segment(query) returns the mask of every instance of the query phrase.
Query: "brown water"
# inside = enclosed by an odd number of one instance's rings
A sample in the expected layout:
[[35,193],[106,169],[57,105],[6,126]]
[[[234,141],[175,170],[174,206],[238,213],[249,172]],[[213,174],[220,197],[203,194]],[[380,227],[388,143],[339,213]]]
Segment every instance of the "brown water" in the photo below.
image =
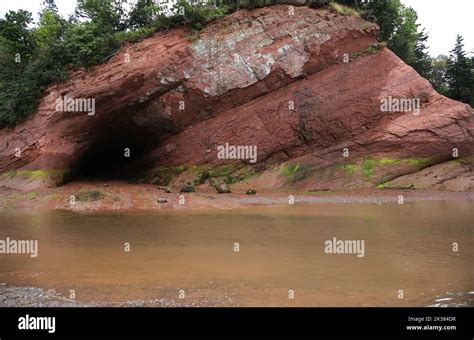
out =
[[[54,288],[67,297],[70,289],[75,289],[77,301],[88,303],[142,300],[147,306],[158,300],[187,305],[281,306],[415,306],[441,303],[472,304],[474,287],[473,276],[473,252],[474,202],[469,200],[410,202],[403,205],[389,204],[330,204],[260,207],[238,210],[198,213],[97,213],[91,214],[64,212],[4,212],[0,214],[0,239],[38,239],[40,256],[32,258],[27,255],[0,255],[0,281],[15,286]],[[334,238],[345,240],[364,240],[365,256],[360,258],[353,254],[326,254],[324,242]],[[453,252],[453,242],[459,243],[459,252]],[[123,251],[125,242],[130,243],[130,252]],[[294,299],[289,299],[288,290],[294,290]],[[233,251],[236,241],[240,247],[240,252]],[[179,298],[180,290],[185,292],[184,300]],[[398,299],[399,290],[403,290],[403,299]]]

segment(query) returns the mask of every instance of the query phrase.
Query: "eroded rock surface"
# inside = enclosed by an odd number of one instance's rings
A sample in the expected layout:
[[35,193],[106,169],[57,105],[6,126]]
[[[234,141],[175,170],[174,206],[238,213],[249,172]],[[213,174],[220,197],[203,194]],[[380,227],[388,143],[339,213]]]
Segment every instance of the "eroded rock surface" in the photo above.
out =
[[[454,190],[473,190],[474,121],[472,107],[438,95],[427,82],[389,50],[376,45],[376,26],[358,18],[305,7],[294,7],[294,15],[290,15],[288,6],[279,5],[251,11],[240,11],[210,24],[195,38],[184,28],[161,33],[134,45],[125,46],[106,64],[73,73],[67,82],[50,87],[44,96],[35,115],[12,129],[0,129],[0,184],[10,187],[30,188],[57,185],[76,175],[90,175],[84,169],[107,167],[101,174],[127,175],[166,186],[187,173],[197,177],[203,172],[224,167],[226,171],[219,173],[230,178],[231,183],[245,180],[250,187],[275,189],[285,187],[309,190],[322,190],[367,187],[415,187]],[[217,146],[226,144],[258,147],[257,163],[217,158]],[[84,112],[57,112],[56,101],[63,96],[95,99],[95,115],[91,116]],[[381,101],[389,97],[420,99],[420,112],[381,112]],[[436,176],[446,177],[445,185],[436,180]],[[124,157],[127,148],[132,157]]]

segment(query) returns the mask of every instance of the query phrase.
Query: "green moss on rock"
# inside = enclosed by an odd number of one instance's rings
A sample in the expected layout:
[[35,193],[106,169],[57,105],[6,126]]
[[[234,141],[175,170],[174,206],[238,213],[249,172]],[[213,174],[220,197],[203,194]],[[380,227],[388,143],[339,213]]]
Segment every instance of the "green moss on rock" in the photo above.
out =
[[381,50],[386,47],[387,47],[387,44],[384,42],[380,42],[382,43],[377,43],[370,45],[366,48],[358,52],[351,54],[351,56],[350,56],[352,59],[364,56],[378,53]]
[[3,173],[1,177],[10,179],[17,178],[24,180],[30,181],[41,180],[46,180],[50,179],[54,184],[58,186],[64,184],[69,174],[69,169],[38,169],[36,170],[14,170]]
[[378,165],[382,166],[397,165],[423,166],[429,164],[431,160],[431,158],[403,158],[399,159],[393,158],[383,157],[385,158],[378,159]]
[[34,199],[38,197],[38,194],[35,192],[31,192],[27,193],[23,193],[10,195],[9,198],[13,200],[30,200]]
[[355,164],[349,163],[347,163],[342,165],[342,168],[346,176],[352,176],[354,173],[356,168]]
[[218,179],[228,184],[236,183],[247,179],[255,175],[255,171],[252,167],[248,167],[241,164],[227,164],[225,165],[195,165],[187,166],[165,167],[157,169],[155,171],[151,176],[151,183],[163,186],[169,185],[173,178],[179,175],[188,174],[195,177],[194,181],[194,185],[200,185],[211,179]]
[[104,199],[105,195],[98,191],[82,191],[74,195],[76,202],[90,202],[99,200]]
[[363,161],[362,166],[362,172],[363,176],[367,178],[371,178],[374,172],[375,160],[371,158],[367,158]]
[[289,164],[281,167],[281,173],[286,177],[292,177],[297,173],[300,168],[300,165],[298,164]]

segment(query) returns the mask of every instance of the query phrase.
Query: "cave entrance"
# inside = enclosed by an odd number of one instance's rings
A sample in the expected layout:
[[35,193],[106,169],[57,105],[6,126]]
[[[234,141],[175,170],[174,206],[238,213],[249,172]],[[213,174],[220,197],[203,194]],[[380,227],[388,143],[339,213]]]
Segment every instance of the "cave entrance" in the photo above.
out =
[[132,181],[137,180],[139,176],[145,169],[142,157],[156,145],[157,136],[150,132],[128,121],[122,124],[117,123],[113,125],[109,124],[101,124],[101,127],[90,133],[93,139],[87,146],[73,168],[71,181],[122,180]]

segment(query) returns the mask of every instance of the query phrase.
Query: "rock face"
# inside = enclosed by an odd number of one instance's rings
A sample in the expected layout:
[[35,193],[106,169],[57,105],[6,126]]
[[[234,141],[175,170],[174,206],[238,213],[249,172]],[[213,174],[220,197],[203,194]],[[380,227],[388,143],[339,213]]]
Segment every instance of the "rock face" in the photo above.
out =
[[[125,46],[106,64],[73,73],[67,82],[50,87],[42,98],[36,115],[12,129],[0,129],[0,185],[24,188],[55,185],[80,177],[129,177],[167,185],[186,173],[198,176],[204,171],[226,176],[237,182],[242,179],[255,188],[288,188],[319,190],[370,187],[407,187],[455,190],[474,190],[473,158],[474,152],[474,120],[472,107],[436,94],[430,84],[389,50],[378,45],[376,39],[377,27],[356,17],[344,16],[322,9],[279,5],[251,11],[240,11],[210,24],[195,37],[185,28],[161,33],[134,45]],[[95,114],[57,111],[57,100],[65,97],[77,99],[95,99]],[[239,152],[220,155],[219,150],[225,144],[236,147]],[[395,106],[405,100],[403,110]],[[256,152],[253,161],[249,155],[252,150]]]

